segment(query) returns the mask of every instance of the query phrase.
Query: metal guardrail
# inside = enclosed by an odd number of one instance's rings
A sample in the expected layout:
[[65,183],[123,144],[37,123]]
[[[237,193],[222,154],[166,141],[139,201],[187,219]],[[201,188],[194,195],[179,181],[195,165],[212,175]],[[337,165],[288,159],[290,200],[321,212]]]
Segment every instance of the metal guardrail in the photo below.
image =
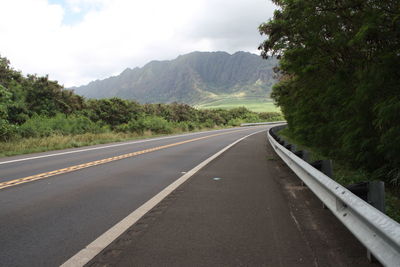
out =
[[275,151],[282,159],[308,187],[352,233],[374,256],[379,262],[385,266],[400,266],[400,224],[367,203],[355,195],[343,186],[339,184],[306,162],[277,142],[268,130],[268,139]]
[[251,123],[243,123],[239,125],[242,127],[247,126],[251,126],[266,125],[278,124],[282,123],[286,123],[286,121],[277,121],[275,122],[267,122]]

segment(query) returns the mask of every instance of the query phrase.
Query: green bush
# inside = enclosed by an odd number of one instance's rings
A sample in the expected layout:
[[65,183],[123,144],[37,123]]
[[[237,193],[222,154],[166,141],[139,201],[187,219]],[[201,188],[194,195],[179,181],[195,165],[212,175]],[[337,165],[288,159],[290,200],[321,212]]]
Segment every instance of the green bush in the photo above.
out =
[[149,130],[155,133],[161,134],[165,134],[172,133],[173,131],[172,123],[171,123],[164,119],[160,117],[154,116],[149,116],[142,119],[141,118],[141,122],[143,125],[145,130]]
[[143,120],[132,120],[127,123],[118,125],[115,129],[118,132],[126,132],[124,133],[131,132],[131,133],[135,132],[139,134],[142,134],[144,131],[145,127],[143,124]]
[[259,116],[260,120],[265,121],[280,121],[284,120],[284,118],[282,114],[278,112],[261,112],[263,113],[259,113]]
[[88,133],[99,133],[107,131],[107,127],[101,127],[100,125],[93,122],[89,119],[87,117],[74,115],[68,116],[62,114],[58,114],[54,117],[50,117],[35,115],[29,119],[23,124],[18,128],[18,134],[22,137],[26,138],[33,137],[42,137],[54,135],[70,135]]
[[260,118],[259,118],[258,114],[254,113],[247,113],[244,117],[244,121],[248,123],[255,123],[260,122]]
[[14,136],[17,131],[18,127],[9,123],[8,121],[0,118],[0,141],[8,141],[14,138]]
[[197,129],[195,128],[200,128],[198,124],[194,122],[189,121],[187,122],[186,123],[189,131],[192,131]]
[[181,122],[175,123],[173,125],[173,128],[177,129],[184,132],[189,131],[189,126],[187,122],[185,121]]
[[207,128],[211,128],[215,127],[216,124],[215,121],[214,121],[211,119],[207,119],[202,125],[202,126]]
[[238,118],[236,118],[229,120],[228,123],[229,126],[239,126],[244,122],[243,120]]

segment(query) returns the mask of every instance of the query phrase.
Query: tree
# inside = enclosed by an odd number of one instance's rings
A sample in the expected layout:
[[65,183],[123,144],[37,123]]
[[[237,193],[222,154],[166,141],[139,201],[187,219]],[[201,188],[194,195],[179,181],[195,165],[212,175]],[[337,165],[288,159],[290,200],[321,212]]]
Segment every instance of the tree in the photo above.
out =
[[8,119],[9,107],[12,102],[11,103],[11,98],[12,94],[4,87],[0,84],[0,140],[5,141],[11,138],[12,134],[14,133],[15,127],[14,127],[9,123]]
[[400,140],[399,116],[393,116],[400,113],[400,89],[399,85],[400,69],[400,8],[398,1],[358,0],[328,0],[324,1],[310,0],[275,0],[274,3],[281,8],[274,13],[274,18],[258,27],[261,33],[267,35],[267,39],[259,47],[264,58],[274,54],[281,57],[280,66],[281,81],[273,88],[272,96],[281,108],[288,122],[291,133],[307,145],[318,147],[323,152],[329,156],[367,170],[392,181],[400,181],[400,156],[393,150],[399,148]]
[[90,119],[96,122],[98,121],[102,121],[109,125],[114,127],[120,124],[126,123],[133,119],[138,119],[138,118],[142,112],[140,105],[137,102],[125,100],[117,98],[112,98],[108,99],[94,100],[89,100],[87,105],[88,111],[88,115]]

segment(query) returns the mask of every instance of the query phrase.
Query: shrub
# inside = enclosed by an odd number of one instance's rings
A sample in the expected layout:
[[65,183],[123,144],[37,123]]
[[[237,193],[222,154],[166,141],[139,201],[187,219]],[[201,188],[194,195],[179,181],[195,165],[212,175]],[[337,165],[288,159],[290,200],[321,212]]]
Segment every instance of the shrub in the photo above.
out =
[[233,119],[229,120],[228,125],[231,126],[240,126],[241,124],[242,122],[243,124],[243,120],[238,118]]
[[210,128],[214,128],[216,124],[213,120],[209,119],[207,119],[202,125],[202,127]]
[[23,124],[18,128],[18,134],[22,137],[43,137],[53,135],[64,135],[90,133],[99,133],[107,131],[107,127],[101,127],[100,125],[93,122],[89,119],[87,117],[74,115],[68,116],[62,114],[58,114],[54,117],[50,117],[35,115],[29,119]]
[[120,132],[126,132],[124,133],[131,132],[131,133],[135,132],[139,134],[143,134],[145,126],[143,125],[143,121],[141,120],[132,120],[127,123],[119,125],[115,128],[115,131]]
[[143,125],[145,130],[149,130],[155,133],[159,133],[159,134],[163,133],[165,134],[172,133],[173,131],[172,124],[166,120],[160,117],[154,116],[147,116],[149,117],[145,117],[142,119],[142,123]]
[[263,113],[259,113],[259,118],[263,121],[279,121],[284,120],[283,115],[281,113],[277,112],[261,112]]
[[254,113],[247,113],[244,118],[244,121],[248,123],[253,123],[260,122],[260,118],[259,118],[258,114]]
[[8,141],[12,139],[13,139],[14,136],[16,131],[17,131],[18,127],[9,123],[8,121],[0,118],[0,141]]

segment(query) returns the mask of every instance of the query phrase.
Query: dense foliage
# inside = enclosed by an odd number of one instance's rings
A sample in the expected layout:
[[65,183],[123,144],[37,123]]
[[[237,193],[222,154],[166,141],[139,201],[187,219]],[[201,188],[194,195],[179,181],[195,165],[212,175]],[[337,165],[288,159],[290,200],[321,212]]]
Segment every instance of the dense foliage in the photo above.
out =
[[171,104],[140,104],[134,101],[117,98],[103,99],[93,99],[87,100],[69,90],[65,89],[55,81],[51,81],[47,77],[39,77],[35,75],[24,76],[10,67],[10,62],[5,58],[0,57],[0,141],[8,141],[20,138],[43,137],[54,135],[71,135],[87,133],[101,133],[109,131],[120,132],[134,132],[140,134],[147,130],[157,134],[166,133],[171,133],[175,131],[189,131],[204,128],[212,128],[216,126],[236,126],[243,122],[256,122],[264,120],[280,120],[280,113],[255,113],[243,108],[239,108],[228,110],[198,110],[188,105],[175,103]]
[[269,37],[259,46],[264,57],[274,54],[281,57],[280,65],[281,81],[273,88],[273,97],[281,108],[288,122],[291,134],[307,145],[318,148],[325,154],[331,157],[368,171],[373,176],[395,183],[400,182],[400,16],[400,8],[399,1],[393,0],[274,0],[279,9],[275,12],[273,18],[260,26],[259,31]]

